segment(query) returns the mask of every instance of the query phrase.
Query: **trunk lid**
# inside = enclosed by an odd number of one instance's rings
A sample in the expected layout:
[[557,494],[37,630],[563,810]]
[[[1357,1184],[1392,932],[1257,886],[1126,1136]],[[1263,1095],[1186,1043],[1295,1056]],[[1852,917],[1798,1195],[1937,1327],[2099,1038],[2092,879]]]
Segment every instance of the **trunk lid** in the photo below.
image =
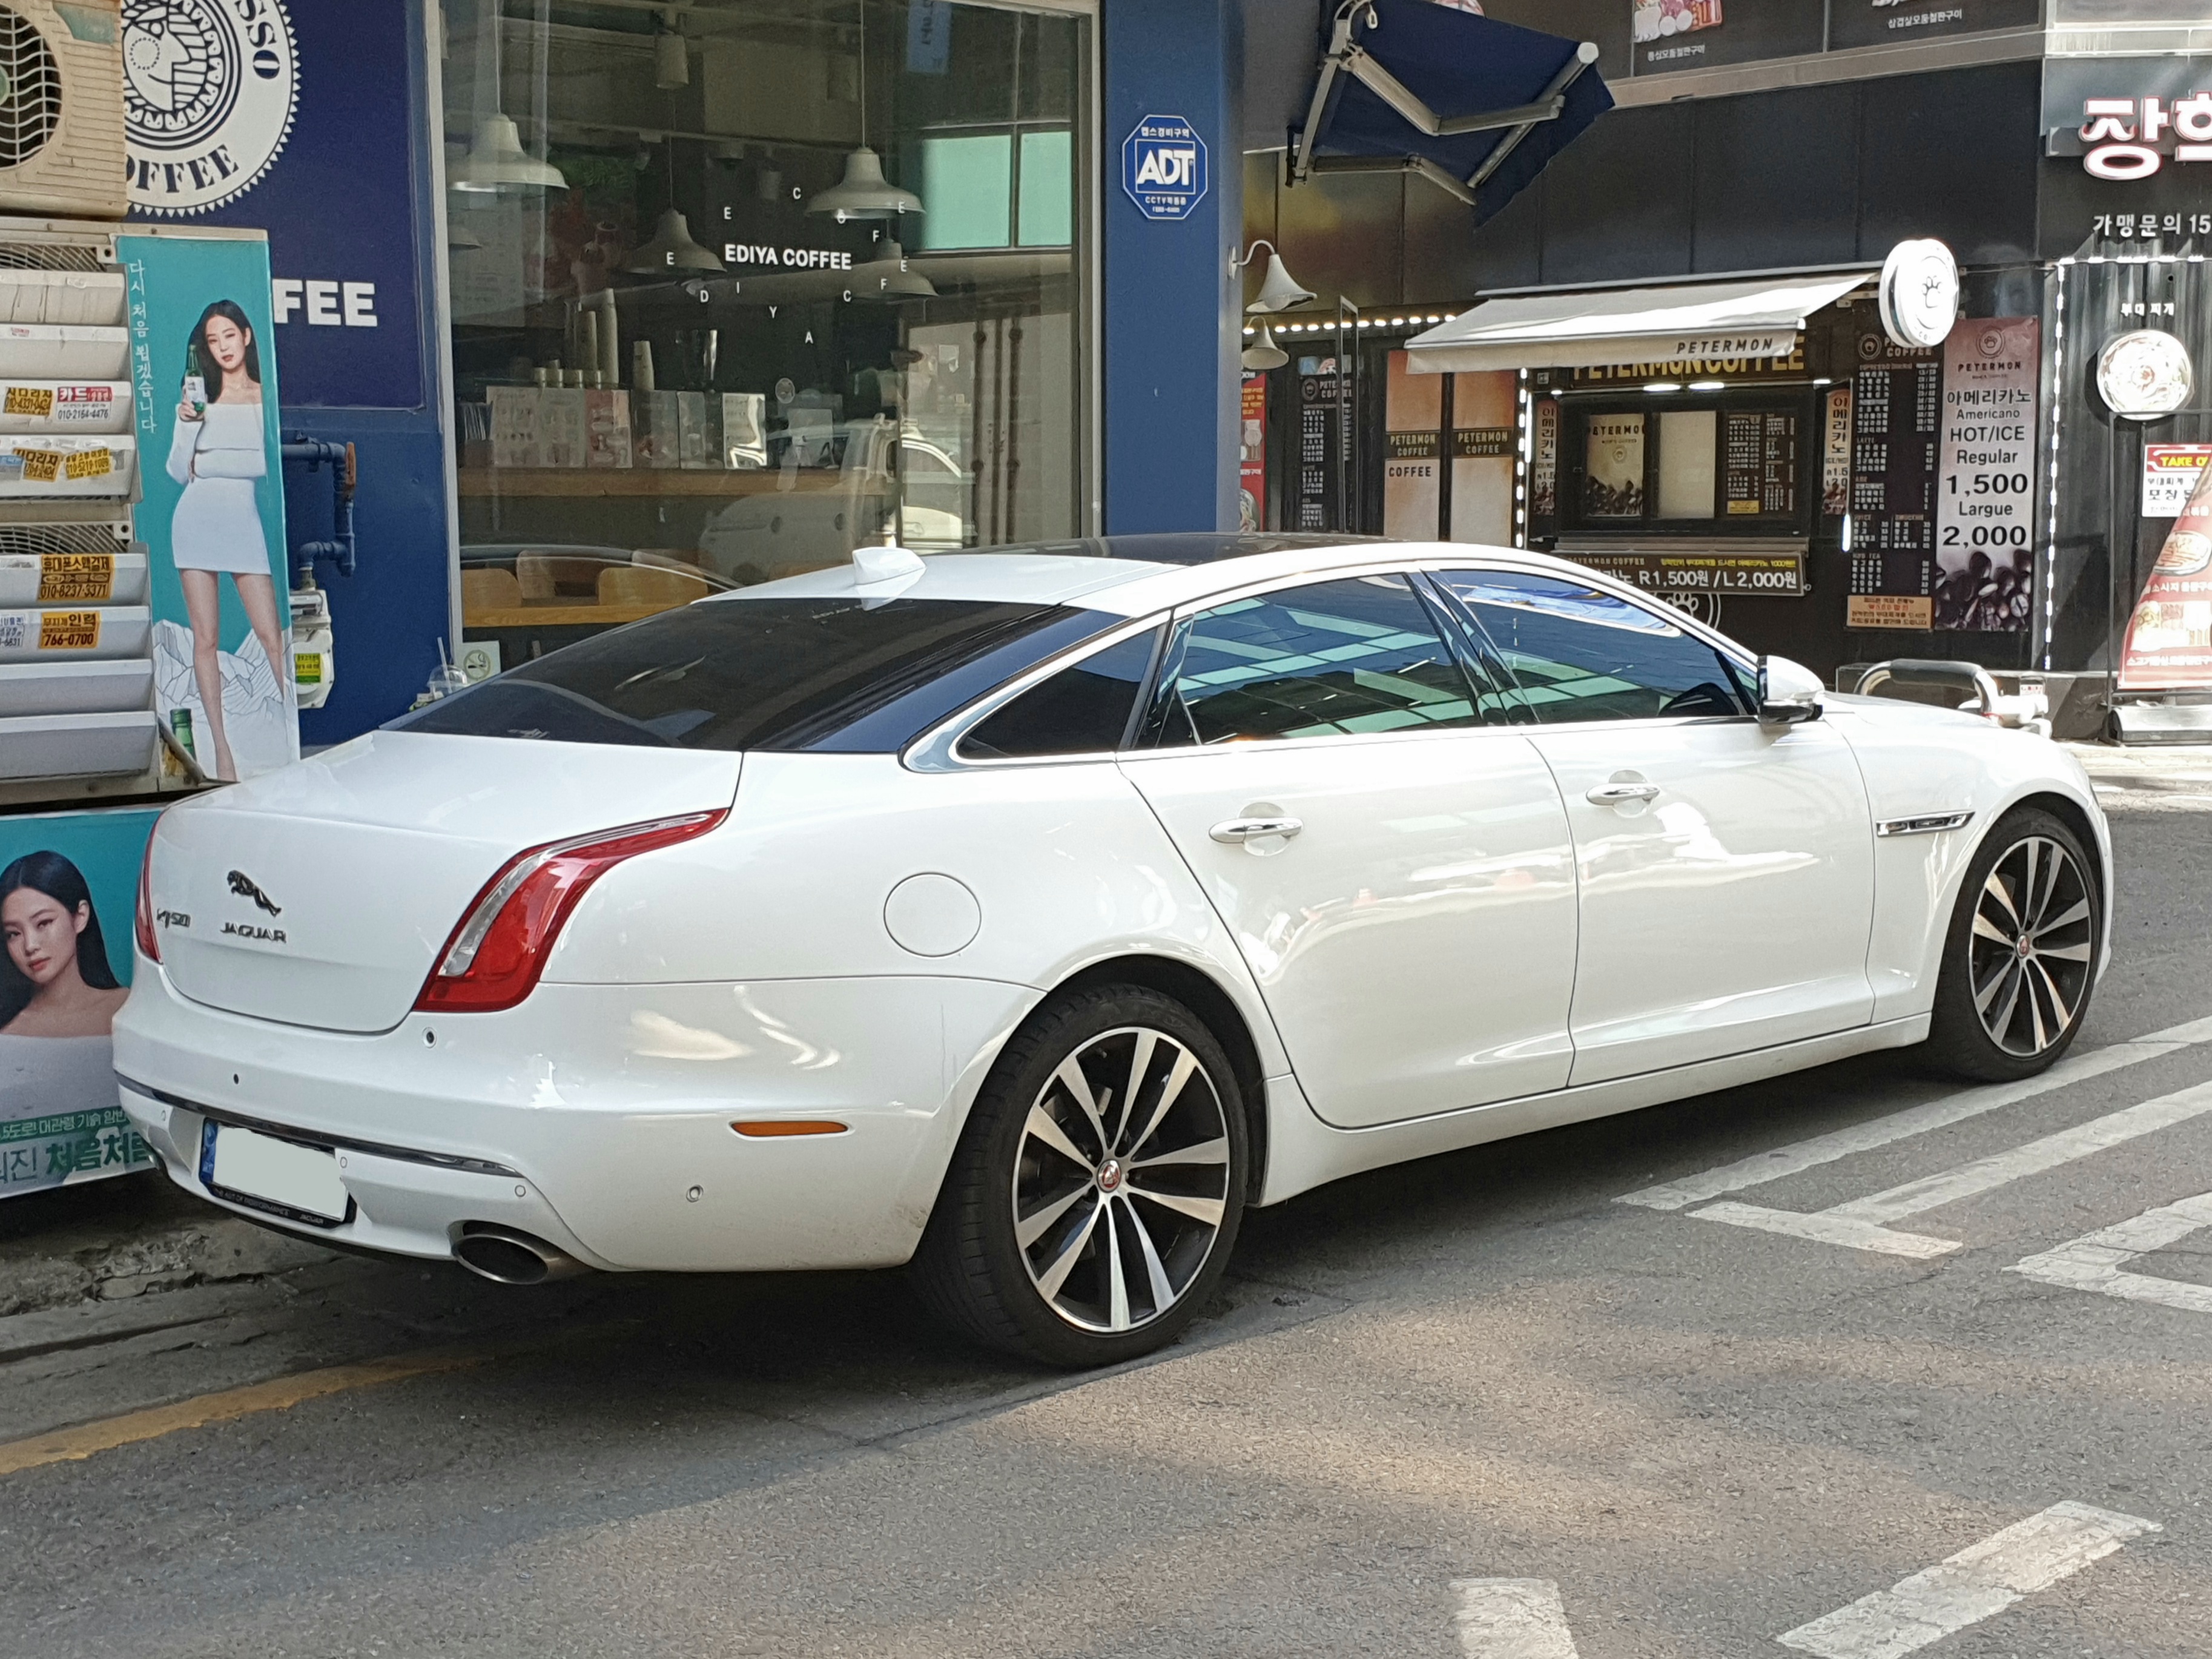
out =
[[294,1024],[363,1034],[389,1030],[404,1019],[465,907],[514,854],[544,842],[732,804],[742,757],[736,752],[566,744],[380,731],[317,757],[178,805],[161,818],[154,847],[150,890],[166,971],[179,994],[207,1006]]

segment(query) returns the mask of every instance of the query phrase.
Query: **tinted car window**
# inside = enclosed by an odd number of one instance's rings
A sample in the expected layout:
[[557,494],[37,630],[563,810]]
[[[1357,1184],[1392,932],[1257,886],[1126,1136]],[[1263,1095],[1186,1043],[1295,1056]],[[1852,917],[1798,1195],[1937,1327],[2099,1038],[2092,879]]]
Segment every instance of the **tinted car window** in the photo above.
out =
[[1563,579],[1498,571],[1457,570],[1436,573],[1438,582],[1468,605],[1541,722],[1553,723],[1668,716],[1727,716],[1747,713],[1731,670],[1717,651],[1665,617],[1613,595]]
[[1155,740],[1166,746],[1459,726],[1482,724],[1472,687],[1426,607],[1403,577],[1390,575],[1332,580],[1221,605],[1199,614],[1180,633],[1174,660],[1164,672]]
[[1050,677],[980,722],[961,741],[957,752],[966,759],[1023,758],[1110,751],[1121,746],[1162,630],[1155,629],[1117,643]]
[[391,723],[420,732],[642,746],[890,752],[983,693],[1121,620],[1109,615],[1062,607],[975,601],[829,598],[719,600],[688,606],[551,653]]

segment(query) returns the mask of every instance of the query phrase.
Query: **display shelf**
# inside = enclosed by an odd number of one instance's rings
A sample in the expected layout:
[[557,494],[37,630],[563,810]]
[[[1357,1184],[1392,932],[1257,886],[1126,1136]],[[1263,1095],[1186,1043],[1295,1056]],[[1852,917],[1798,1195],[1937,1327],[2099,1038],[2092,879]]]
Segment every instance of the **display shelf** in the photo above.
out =
[[147,710],[112,713],[45,714],[0,719],[0,779],[13,781],[74,777],[145,774],[154,764],[158,744],[155,714]]
[[136,605],[146,604],[149,586],[149,558],[144,552],[73,554],[18,553],[7,550],[5,535],[0,535],[0,606],[20,607],[87,604]]
[[690,497],[735,498],[779,493],[817,493],[835,490],[846,482],[842,472],[829,469],[801,469],[787,476],[779,469],[735,471],[714,469],[576,469],[463,468],[459,472],[459,493],[464,498],[542,497],[623,498]]
[[100,662],[61,661],[0,664],[0,719],[39,715],[125,712],[146,709],[151,698],[153,664],[142,658],[130,660]]
[[0,663],[46,663],[109,660],[146,657],[152,621],[150,609],[143,605],[46,605],[0,610]]

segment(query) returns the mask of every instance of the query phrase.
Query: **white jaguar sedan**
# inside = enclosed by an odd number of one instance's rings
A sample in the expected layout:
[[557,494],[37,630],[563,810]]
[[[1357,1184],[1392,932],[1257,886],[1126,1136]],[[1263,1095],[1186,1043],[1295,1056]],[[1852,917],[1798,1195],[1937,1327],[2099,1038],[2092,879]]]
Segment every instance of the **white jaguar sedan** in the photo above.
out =
[[1969,1078],[2014,1079],[2050,1066],[2076,1034],[2108,948],[2109,834],[2081,769],[2052,743],[1960,713],[1842,696],[1584,568],[1536,554],[1455,545],[1188,535],[931,556],[870,549],[848,566],[716,597],[556,652],[308,761],[174,807],[159,821],[142,884],[136,985],[114,1030],[122,1103],[179,1184],[255,1220],[356,1248],[447,1260],[513,1283],[572,1272],[915,1267],[932,1301],[981,1340],[1070,1366],[1116,1361],[1171,1340],[1223,1273],[1243,1211],[1373,1167],[1909,1044]]

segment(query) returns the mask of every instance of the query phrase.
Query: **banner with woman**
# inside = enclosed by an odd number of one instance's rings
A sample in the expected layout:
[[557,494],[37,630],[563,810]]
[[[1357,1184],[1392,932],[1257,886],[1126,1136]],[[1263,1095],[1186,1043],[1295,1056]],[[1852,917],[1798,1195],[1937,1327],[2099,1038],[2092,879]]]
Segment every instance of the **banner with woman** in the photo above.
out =
[[113,1073],[110,1026],[126,994],[133,968],[132,931],[138,861],[157,813],[149,809],[0,817],[0,1197],[154,1167],[151,1153],[119,1110]]
[[234,781],[297,758],[276,379],[267,245],[259,236],[232,231],[196,236],[164,226],[159,234],[118,237],[117,249],[129,278],[133,380],[145,483],[137,525],[150,554],[157,711],[212,781]]

